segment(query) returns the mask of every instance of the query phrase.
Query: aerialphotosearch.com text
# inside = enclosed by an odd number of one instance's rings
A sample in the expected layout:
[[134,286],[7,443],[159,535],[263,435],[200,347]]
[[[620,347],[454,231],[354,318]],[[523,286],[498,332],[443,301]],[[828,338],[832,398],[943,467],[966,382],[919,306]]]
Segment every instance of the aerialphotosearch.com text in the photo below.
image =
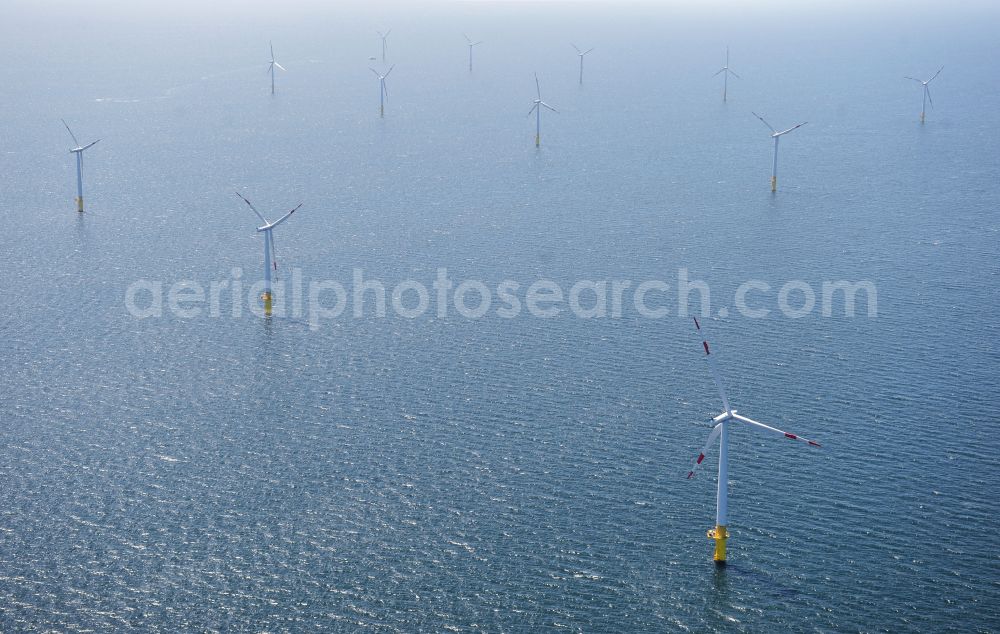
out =
[[[630,314],[657,320],[671,315],[728,316],[732,310],[747,318],[765,318],[776,313],[791,319],[810,315],[854,317],[859,309],[869,318],[877,317],[877,294],[874,282],[841,280],[812,283],[802,280],[792,280],[776,285],[763,280],[748,280],[737,287],[730,302],[713,312],[710,286],[703,280],[691,279],[687,268],[679,268],[672,283],[659,279],[637,281],[625,279],[581,280],[566,285],[544,277],[525,282],[509,279],[491,285],[475,279],[452,280],[443,266],[429,284],[411,278],[390,284],[366,275],[362,268],[354,268],[349,285],[336,280],[304,280],[301,270],[293,269],[288,279],[272,282],[273,316],[306,320],[312,329],[319,328],[324,321],[345,318],[386,318],[390,311],[400,318],[415,319],[430,315],[443,319],[453,314],[469,320],[491,317],[511,319],[526,315],[536,318],[620,319]],[[205,283],[193,280],[181,280],[168,285],[158,280],[138,279],[127,288],[123,303],[131,316],[140,319],[164,317],[165,312],[180,318],[242,316],[244,309],[262,317],[265,311],[261,301],[266,282],[244,280],[242,268],[234,268],[229,278]]]

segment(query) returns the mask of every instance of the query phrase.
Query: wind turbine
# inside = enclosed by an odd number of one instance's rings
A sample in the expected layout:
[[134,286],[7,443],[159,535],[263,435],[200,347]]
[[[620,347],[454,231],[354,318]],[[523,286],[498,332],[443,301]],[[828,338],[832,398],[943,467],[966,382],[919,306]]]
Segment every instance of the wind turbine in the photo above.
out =
[[930,79],[925,81],[912,77],[906,76],[905,78],[919,82],[923,88],[923,103],[919,122],[924,123],[925,119],[925,111],[928,100],[933,108],[933,102],[929,90],[929,85],[940,73],[943,69],[943,65]]
[[759,115],[755,112],[751,113],[763,122],[772,132],[772,137],[774,140],[774,151],[771,182],[771,191],[776,192],[776,176],[777,168],[778,146],[780,137],[804,125],[809,122],[803,122],[783,131],[779,132]]
[[579,83],[582,84],[583,82],[583,72],[584,56],[595,49],[591,48],[586,51],[581,51],[576,45],[571,43],[571,45],[576,51],[578,55],[580,64],[579,79]]
[[82,160],[83,152],[87,149],[98,143],[100,139],[94,141],[82,147],[66,122],[61,119],[75,144],[75,148],[68,150],[72,153],[76,155],[77,189],[77,195],[76,199],[77,205],[77,211],[81,213],[84,211],[83,200],[82,165]]
[[268,221],[243,195],[236,193],[265,224],[256,230],[264,234],[264,291],[261,298],[264,303],[264,311],[266,316],[270,316],[272,312],[272,290],[271,286],[272,268],[276,271],[277,267],[272,230],[287,219],[303,205],[301,203],[274,222]]
[[384,105],[388,98],[388,94],[385,80],[395,66],[393,64],[383,75],[369,66],[370,70],[379,78],[380,104],[380,117],[384,117]]
[[271,59],[268,68],[268,72],[270,73],[271,83],[271,95],[275,94],[275,68],[285,71],[287,70],[275,60],[273,48],[273,43],[269,42],[271,55]]
[[542,106],[554,112],[558,113],[558,110],[541,100],[539,83],[536,72],[535,76],[537,96],[533,106],[529,111],[528,116],[529,116],[534,112],[536,115],[536,136],[535,141],[536,147],[540,147],[540,119]]
[[382,45],[382,63],[386,63],[386,53],[387,43],[386,41],[391,32],[391,28],[384,33],[376,31],[379,36],[380,36]]
[[463,35],[467,41],[469,50],[469,71],[472,72],[473,47],[484,42],[478,41],[474,42],[464,33]]
[[727,100],[727,92],[728,76],[731,74],[738,79],[741,77],[729,68],[729,48],[727,45],[726,52],[726,61],[725,66],[714,74],[713,77],[717,76],[718,74],[723,73],[724,79],[724,92],[723,97],[725,103]]
[[[703,338],[702,342],[708,364],[722,400],[724,411],[712,419],[714,426],[703,449],[700,453],[687,477],[691,478],[705,457],[705,453],[716,439],[720,437],[719,469],[718,473],[716,526],[707,533],[709,538],[715,540],[714,561],[721,566],[726,563],[726,543],[729,535],[727,528],[728,455],[728,437],[729,425],[736,421],[770,432],[782,435],[786,438],[802,442],[814,447],[821,447],[818,443],[758,422],[738,414],[735,409],[731,408],[721,379],[709,350],[708,340]],[[701,334],[700,324],[695,316],[694,321],[697,331]]]

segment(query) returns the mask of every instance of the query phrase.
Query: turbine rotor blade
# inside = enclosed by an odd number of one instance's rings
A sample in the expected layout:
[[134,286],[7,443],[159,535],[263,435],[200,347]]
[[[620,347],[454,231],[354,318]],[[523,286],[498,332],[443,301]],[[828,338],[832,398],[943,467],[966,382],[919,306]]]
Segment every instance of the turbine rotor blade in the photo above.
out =
[[584,52],[583,55],[590,54],[588,53],[594,50],[594,48],[591,48]]
[[738,79],[741,79],[740,76],[730,69],[727,66],[726,70],[731,74]]
[[382,77],[382,75],[377,71],[373,68],[369,67],[369,68],[380,80]]
[[249,200],[244,197],[238,192],[235,194],[240,197],[266,225],[270,224],[268,220],[263,216],[263,214],[256,209]]
[[725,409],[726,413],[732,413],[722,380],[710,351],[709,345],[706,338],[702,333],[700,324],[696,317],[693,317],[696,328],[699,334],[703,336],[702,342],[705,353],[705,357],[707,361],[715,383],[717,387]]
[[819,443],[758,422],[741,415],[733,413],[733,418],[739,420],[748,424],[764,430],[783,435],[786,438],[808,444],[809,446],[822,447]]
[[709,450],[711,445],[719,435],[720,435],[723,423],[718,423],[711,431],[703,448],[696,459],[694,464],[686,477],[689,479],[695,475],[695,472],[704,459],[707,451]]
[[393,66],[392,64],[386,73],[385,73],[384,77],[387,78],[392,71],[394,67],[394,63]]
[[541,105],[550,110],[557,113],[559,112],[558,110],[548,104],[544,102],[540,102]]
[[758,114],[754,112],[751,113],[756,117],[766,126],[774,133],[776,133],[777,132],[775,128],[765,120]]
[[277,264],[275,242],[275,238],[272,230],[270,233],[270,240],[272,268],[275,271],[277,271]]
[[539,106],[540,102],[536,102],[529,111],[526,116],[530,116]]
[[288,212],[273,223],[271,223],[269,228],[273,228],[277,226],[286,220],[296,211],[301,207],[302,207],[303,203],[300,203],[295,207]]
[[723,68],[721,69],[712,75],[712,77],[714,77],[721,73],[726,72],[727,68]]
[[536,89],[537,94],[539,101],[540,99],[540,86],[539,81],[537,75],[537,73],[535,73]]
[[932,81],[940,74],[943,69],[943,65],[926,83],[928,83],[928,84]]
[[283,66],[276,62],[273,62],[273,65],[283,71],[287,71]]
[[61,119],[61,120],[66,128],[77,147],[80,147],[80,143],[77,140],[75,136],[64,119]]
[[578,54],[583,54],[582,52],[575,44],[571,43],[572,48],[574,48]]
[[93,146],[98,143],[101,140],[99,139],[85,146],[81,147],[80,150],[81,152]]
[[908,76],[904,76],[904,78],[912,80],[922,84],[925,83],[921,80],[913,77]]
[[793,127],[778,133],[776,133],[778,137],[779,136],[786,134],[802,126],[807,124],[809,122],[804,122],[793,126]]

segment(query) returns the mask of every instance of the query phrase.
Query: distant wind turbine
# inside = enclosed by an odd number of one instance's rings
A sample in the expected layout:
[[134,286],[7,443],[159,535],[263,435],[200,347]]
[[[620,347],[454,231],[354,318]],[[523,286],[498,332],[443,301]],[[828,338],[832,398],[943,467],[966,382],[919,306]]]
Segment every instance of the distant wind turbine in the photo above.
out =
[[469,71],[472,72],[473,47],[484,42],[478,41],[474,42],[465,34],[463,34],[468,43],[469,55]]
[[384,33],[377,31],[377,33],[381,37],[382,52],[382,63],[385,63],[386,61],[387,39],[391,32],[391,28]]
[[535,73],[537,97],[533,106],[529,111],[528,116],[535,112],[536,116],[536,136],[535,141],[536,147],[540,147],[540,119],[542,106],[554,112],[558,113],[558,110],[541,100],[539,81]]
[[761,120],[763,124],[769,128],[772,132],[771,136],[774,140],[774,151],[771,182],[771,191],[776,192],[776,182],[777,162],[779,141],[780,137],[806,124],[808,122],[803,122],[783,131],[779,132],[759,115],[753,111],[754,116]]
[[277,268],[272,230],[287,219],[303,205],[301,203],[274,222],[269,221],[244,197],[237,191],[236,193],[265,224],[256,230],[264,235],[264,291],[261,298],[264,303],[264,311],[266,316],[270,316],[272,312],[272,267],[276,272]]
[[[728,429],[731,424],[740,423],[774,434],[781,435],[785,438],[801,442],[813,447],[820,447],[819,443],[807,439],[758,422],[738,414],[736,410],[731,408],[722,381],[711,354],[707,339],[703,337],[702,344],[710,370],[722,401],[723,411],[712,419],[714,426],[703,449],[699,454],[687,477],[692,478],[714,441],[719,438],[720,444],[717,492],[717,515],[715,528],[708,531],[708,538],[715,540],[714,559],[717,565],[725,565],[727,540],[729,536],[727,527],[728,487]],[[697,318],[694,318],[696,328],[701,335],[701,328]]]
[[273,43],[269,42],[271,55],[271,59],[268,66],[268,72],[270,73],[271,83],[271,95],[275,94],[275,68],[285,71],[287,70],[275,60],[273,48]]
[[579,59],[579,83],[582,84],[583,82],[583,74],[584,56],[595,49],[593,48],[589,49],[586,51],[581,51],[576,45],[571,43],[571,45],[576,51],[578,55]]
[[369,66],[370,70],[379,78],[380,106],[380,117],[384,117],[384,107],[385,103],[388,99],[388,94],[385,80],[394,68],[393,64],[383,75]]
[[69,133],[75,144],[75,148],[68,150],[76,156],[77,186],[77,195],[76,199],[77,205],[77,211],[82,213],[84,211],[83,194],[82,169],[82,160],[83,152],[87,149],[98,143],[100,139],[94,141],[84,146],[80,144],[71,130],[65,120],[61,120]]
[[727,100],[727,92],[728,76],[731,74],[738,79],[741,77],[729,68],[729,48],[727,45],[726,52],[726,61],[725,66],[714,74],[713,77],[717,76],[718,74],[722,73],[724,77],[724,90],[723,97],[725,103]]
[[919,122],[924,123],[925,119],[925,112],[927,103],[929,102],[933,109],[933,101],[932,101],[929,89],[929,84],[940,74],[943,69],[943,65],[930,79],[925,81],[912,77],[906,76],[905,78],[919,82],[923,88],[923,103]]

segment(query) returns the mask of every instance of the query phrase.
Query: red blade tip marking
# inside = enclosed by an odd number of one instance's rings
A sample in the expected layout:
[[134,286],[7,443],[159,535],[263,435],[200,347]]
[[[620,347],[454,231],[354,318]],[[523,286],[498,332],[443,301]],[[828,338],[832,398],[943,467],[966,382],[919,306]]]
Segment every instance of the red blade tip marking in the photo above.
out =
[[701,463],[705,457],[704,454],[700,454],[698,458],[697,459],[696,464],[701,464]]
[[785,433],[784,436],[790,439],[796,440],[799,438],[795,435],[790,433]]
[[700,330],[700,325],[696,317],[693,317],[695,325],[696,325],[696,329]]
[[820,447],[822,446],[818,443],[813,441],[807,441],[810,446]]
[[695,473],[692,471],[688,473],[687,479],[691,479]]
[[703,346],[705,350],[706,354],[706,355],[710,355],[709,347],[707,341],[703,341]]

